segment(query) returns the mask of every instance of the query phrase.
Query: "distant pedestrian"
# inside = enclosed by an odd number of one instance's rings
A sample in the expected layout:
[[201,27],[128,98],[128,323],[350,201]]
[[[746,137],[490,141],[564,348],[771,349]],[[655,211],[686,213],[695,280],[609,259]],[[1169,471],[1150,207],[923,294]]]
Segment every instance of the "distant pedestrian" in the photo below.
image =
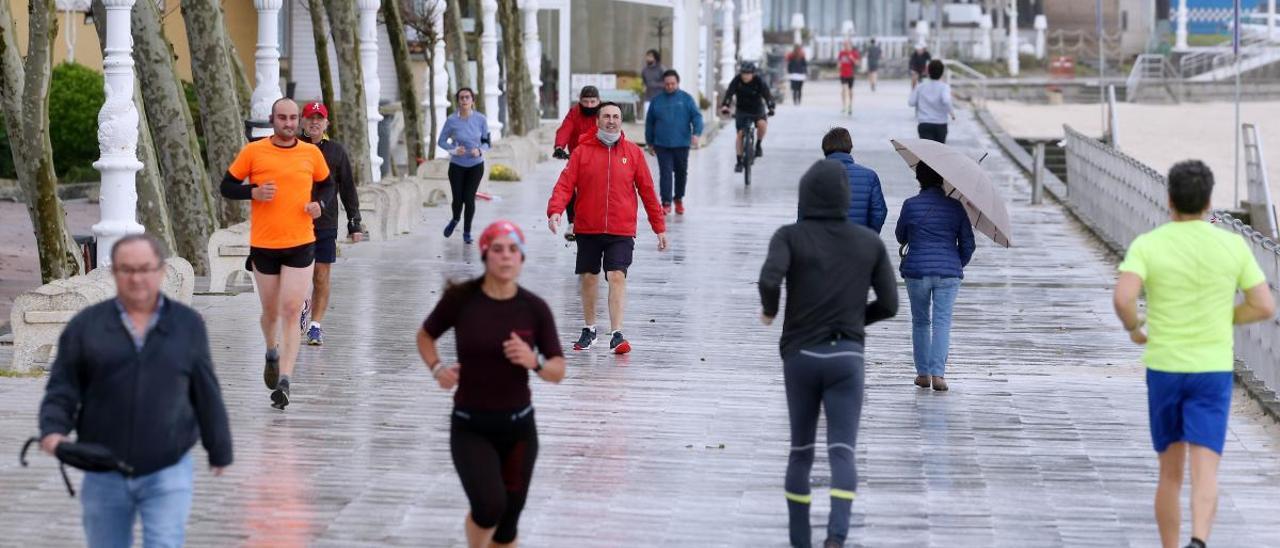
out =
[[837,61],[841,86],[841,95],[843,108],[842,112],[847,115],[852,114],[856,68],[861,56],[850,40],[846,39],[837,57]]
[[643,99],[646,104],[663,91],[663,75],[667,69],[662,63],[660,52],[654,49],[650,49],[645,53],[644,64],[641,71],[641,76],[644,87],[644,92]]
[[557,232],[565,206],[576,190],[578,196],[577,255],[575,273],[579,274],[584,326],[574,349],[580,351],[591,348],[599,336],[595,323],[599,276],[603,268],[608,284],[608,304],[611,328],[610,351],[617,354],[626,354],[633,348],[622,332],[626,294],[626,277],[633,258],[637,225],[637,202],[642,202],[652,230],[657,236],[659,252],[667,248],[665,217],[653,187],[653,182],[642,150],[623,136],[621,108],[612,102],[600,106],[597,134],[580,140],[580,145],[559,177],[547,206],[548,226],[553,234]]
[[[1189,455],[1191,472],[1191,539],[1188,548],[1205,548],[1217,509],[1218,489],[1217,475],[1227,433],[1233,386],[1234,352],[1233,326],[1271,320],[1276,311],[1272,291],[1249,246],[1239,235],[1214,227],[1204,220],[1213,191],[1214,178],[1206,164],[1193,160],[1175,164],[1168,173],[1168,198],[1173,220],[1140,236],[1131,243],[1119,270],[1114,296],[1115,311],[1133,343],[1146,346],[1141,360],[1145,363],[1151,438],[1159,459],[1159,480],[1154,502],[1156,521],[1164,548],[1180,546],[1180,492]],[[1148,317],[1140,315],[1137,299],[1145,291]],[[1244,293],[1243,303],[1236,304],[1237,290]]]
[[[819,411],[825,407],[828,459],[831,470],[829,491],[831,508],[824,547],[842,547],[848,533],[851,508],[857,489],[855,449],[864,395],[866,326],[894,316],[898,310],[897,289],[891,263],[882,241],[873,231],[846,221],[850,193],[844,166],[835,160],[820,160],[801,177],[799,195],[799,221],[779,228],[770,241],[768,255],[760,274],[758,285],[762,303],[762,321],[768,326],[777,315],[784,281],[787,289],[786,310],[780,344],[791,431],[791,444],[785,479],[785,495],[789,512],[790,543],[794,548],[811,546],[810,505],[812,499],[809,475],[814,461]],[[875,290],[876,300],[868,303],[868,290]]]
[[363,239],[363,226],[361,220],[358,194],[347,151],[343,145],[328,138],[326,132],[329,124],[327,108],[323,103],[316,101],[304,106],[302,110],[303,137],[309,142],[319,147],[324,157],[337,191],[326,195],[322,207],[322,215],[314,220],[316,237],[315,265],[312,278],[313,286],[310,305],[303,308],[310,311],[310,321],[306,328],[306,341],[308,345],[322,345],[324,337],[322,323],[327,311],[330,294],[331,265],[336,262],[338,229],[339,195],[348,219],[347,226],[348,238],[355,243]]
[[786,55],[786,61],[788,77],[792,94],[793,104],[799,105],[801,101],[803,87],[807,77],[807,71],[808,65],[804,49],[800,44],[796,44],[792,51]]
[[924,77],[932,57],[924,43],[922,42],[916,44],[913,53],[909,56],[908,65],[913,90],[919,84]]
[[856,163],[852,156],[852,137],[846,129],[837,127],[830,130],[824,137],[822,143],[822,150],[827,159],[839,161],[845,168],[851,193],[851,199],[848,211],[849,221],[869,228],[879,234],[887,217],[887,208],[878,174],[864,165]]
[[[565,375],[565,364],[552,312],[544,300],[517,284],[526,258],[524,234],[515,224],[500,220],[486,227],[478,242],[485,273],[476,279],[450,284],[416,335],[419,354],[442,390],[456,389],[451,417],[450,444],[452,459],[471,507],[464,525],[469,547],[515,546],[518,521],[525,504],[539,446],[529,384],[529,372],[548,382],[558,383]],[[436,342],[451,328],[455,334],[457,363],[444,366]]]
[[943,192],[944,178],[922,161],[916,165],[916,177],[921,189],[918,195],[904,201],[895,230],[897,242],[907,250],[899,266],[906,285],[911,307],[913,354],[916,372],[915,385],[940,391],[948,390],[945,374],[954,304],[963,278],[963,269],[969,263],[976,248],[973,232],[963,205]]
[[949,121],[955,118],[951,88],[949,84],[941,80],[945,69],[941,60],[931,60],[928,65],[928,80],[913,88],[909,96],[908,105],[915,108],[919,138],[932,140],[942,143],[946,142]]
[[[594,135],[597,130],[597,120],[600,101],[598,89],[594,86],[587,85],[580,90],[578,105],[570,108],[555,135],[555,149],[553,156],[559,159],[567,160],[583,136]],[[574,227],[576,194],[568,202],[566,209],[567,227],[563,237],[568,241],[574,241],[575,237]]]
[[881,62],[882,54],[882,48],[877,42],[875,38],[872,38],[866,52],[867,64],[867,69],[871,91],[875,93],[877,84],[878,70]]
[[115,242],[110,253],[117,296],[88,307],[76,314],[63,330],[40,409],[39,422],[42,450],[52,454],[74,429],[78,442],[102,445],[134,469],[130,477],[117,472],[85,472],[80,493],[86,542],[90,548],[126,548],[131,546],[135,521],[141,518],[144,547],[176,547],[184,545],[186,525],[192,506],[194,464],[190,449],[200,439],[213,474],[218,477],[233,460],[232,441],[227,416],[211,357],[207,330],[199,312],[160,293],[166,272],[159,243],[149,235],[128,235]]
[[645,116],[645,141],[651,153],[656,154],[659,166],[660,196],[665,215],[671,214],[673,199],[676,214],[683,215],[685,211],[683,199],[686,191],[689,148],[697,148],[700,135],[703,130],[703,118],[695,99],[688,93],[679,89],[679,74],[674,70],[667,70],[664,76],[664,92],[654,97]]
[[474,110],[474,91],[464,86],[456,92],[455,98],[458,110],[446,120],[437,142],[439,147],[451,153],[450,163],[448,171],[452,198],[452,215],[443,232],[446,239],[452,235],[460,219],[463,220],[463,240],[465,244],[472,244],[472,225],[475,212],[475,197],[484,174],[484,153],[490,149],[490,135],[485,115]]

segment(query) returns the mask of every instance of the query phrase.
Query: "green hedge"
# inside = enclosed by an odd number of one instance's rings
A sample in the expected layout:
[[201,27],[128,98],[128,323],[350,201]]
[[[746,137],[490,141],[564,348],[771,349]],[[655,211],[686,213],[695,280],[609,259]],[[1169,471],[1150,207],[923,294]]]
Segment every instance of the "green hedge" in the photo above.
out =
[[52,145],[55,170],[62,182],[81,182],[98,180],[99,174],[91,165],[100,157],[97,135],[97,118],[104,101],[104,79],[103,74],[78,64],[64,62],[53,69],[49,93],[50,137]]

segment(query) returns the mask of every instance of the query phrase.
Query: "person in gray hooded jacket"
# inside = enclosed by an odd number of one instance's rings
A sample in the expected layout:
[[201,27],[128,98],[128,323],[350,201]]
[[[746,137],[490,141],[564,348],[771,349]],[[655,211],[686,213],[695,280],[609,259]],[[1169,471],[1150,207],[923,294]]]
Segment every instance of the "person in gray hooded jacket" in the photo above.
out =
[[[875,231],[847,221],[850,192],[844,166],[836,160],[820,160],[800,178],[799,222],[781,227],[773,236],[759,279],[763,323],[770,324],[778,312],[783,280],[787,288],[787,305],[780,345],[791,428],[791,448],[785,482],[785,496],[788,502],[791,546],[810,547],[809,509],[811,500],[809,475],[814,459],[815,438],[820,408],[825,405],[828,426],[827,447],[831,469],[831,510],[825,547],[842,547],[848,532],[852,501],[856,491],[855,445],[863,398],[865,325],[895,316],[898,308],[896,281],[887,251]],[[875,290],[876,300],[868,303],[868,289]]]

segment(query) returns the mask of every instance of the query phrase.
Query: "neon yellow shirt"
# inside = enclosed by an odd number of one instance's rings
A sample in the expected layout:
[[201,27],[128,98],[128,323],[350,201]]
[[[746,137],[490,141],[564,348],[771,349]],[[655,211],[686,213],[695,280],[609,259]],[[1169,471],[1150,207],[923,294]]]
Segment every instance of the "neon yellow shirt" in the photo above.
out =
[[1142,359],[1149,369],[1178,373],[1233,371],[1233,315],[1237,290],[1245,290],[1267,281],[1244,238],[1203,221],[1168,222],[1137,238],[1130,246],[1118,271],[1135,273],[1143,280],[1148,308],[1148,342]]

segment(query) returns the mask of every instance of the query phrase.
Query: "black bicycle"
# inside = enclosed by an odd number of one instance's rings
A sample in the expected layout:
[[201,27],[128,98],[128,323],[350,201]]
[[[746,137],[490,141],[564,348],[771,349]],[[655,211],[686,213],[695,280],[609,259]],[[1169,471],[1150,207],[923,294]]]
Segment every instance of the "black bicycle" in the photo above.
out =
[[752,166],[756,157],[756,145],[757,133],[756,121],[767,118],[767,114],[750,115],[750,116],[743,135],[742,144],[743,155],[742,156],[742,162],[745,186],[750,186]]

